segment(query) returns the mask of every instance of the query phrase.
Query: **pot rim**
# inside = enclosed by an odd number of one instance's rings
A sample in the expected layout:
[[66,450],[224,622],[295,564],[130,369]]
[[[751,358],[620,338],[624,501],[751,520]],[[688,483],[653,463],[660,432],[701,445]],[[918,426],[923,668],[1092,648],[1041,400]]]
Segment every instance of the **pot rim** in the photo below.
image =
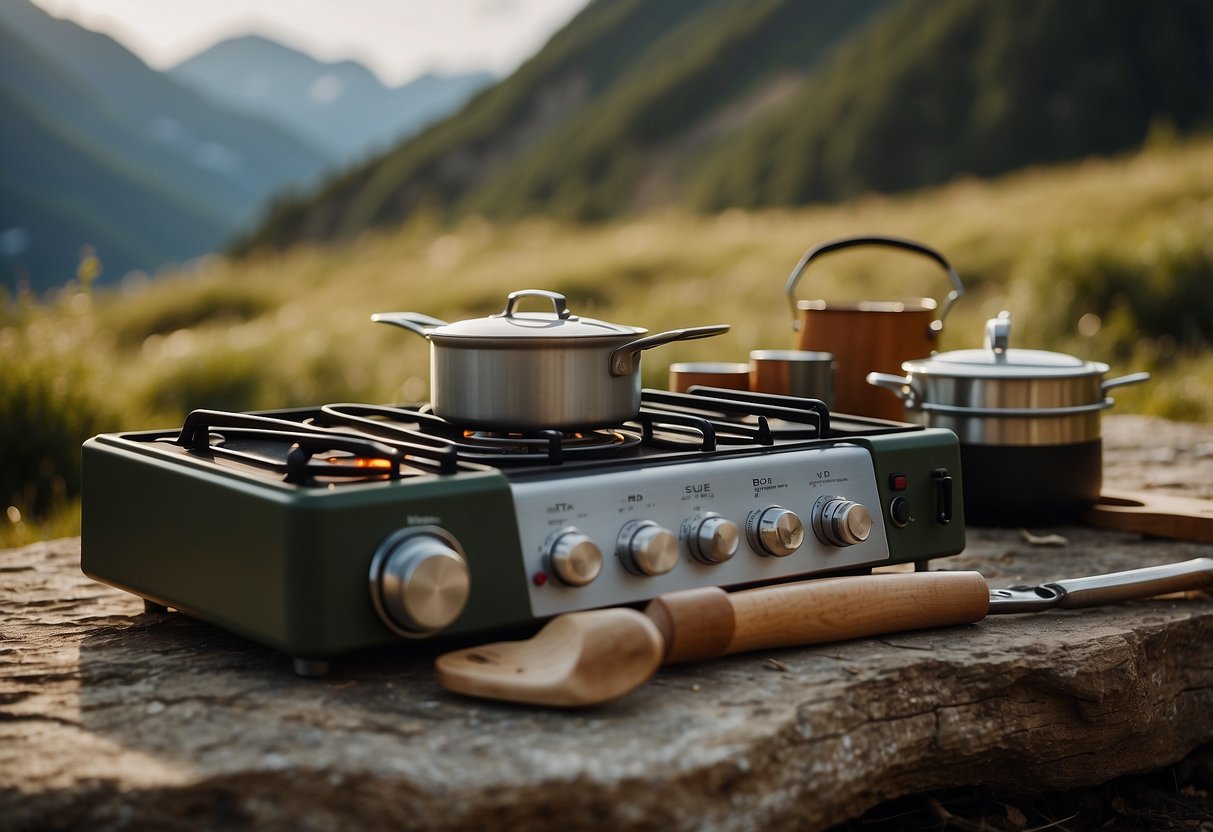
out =
[[941,353],[927,358],[907,360],[900,367],[908,374],[926,379],[939,378],[956,378],[977,379],[993,382],[1005,381],[1082,379],[1102,376],[1110,370],[1109,365],[1101,362],[1087,361],[1066,354],[1039,350],[1011,349],[996,353],[987,349],[969,349]]
[[797,301],[797,309],[803,312],[808,311],[866,312],[877,313],[933,313],[939,306],[933,298],[915,297],[889,300],[840,301],[820,299],[802,299]]
[[536,337],[500,335],[494,336],[485,335],[481,336],[450,334],[436,335],[433,331],[427,336],[432,345],[448,349],[510,349],[515,350],[572,349],[601,350],[624,344],[646,334],[649,330],[636,327],[633,332],[610,335],[572,335]]

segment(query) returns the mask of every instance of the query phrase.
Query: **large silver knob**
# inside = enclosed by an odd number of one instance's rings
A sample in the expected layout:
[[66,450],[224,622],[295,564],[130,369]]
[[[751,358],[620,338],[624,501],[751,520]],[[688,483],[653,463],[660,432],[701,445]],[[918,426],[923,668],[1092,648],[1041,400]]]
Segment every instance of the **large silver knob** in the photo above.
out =
[[547,553],[552,570],[560,581],[571,586],[583,586],[591,582],[600,574],[603,562],[601,551],[597,545],[584,534],[571,526],[554,533],[547,543]]
[[790,555],[800,547],[804,538],[804,528],[801,519],[793,511],[776,505],[757,510],[751,512],[747,519],[747,537],[752,547],[761,554],[782,557]]
[[813,511],[813,528],[818,539],[825,544],[837,547],[844,547],[864,542],[868,539],[873,523],[872,515],[864,505],[841,497],[823,497],[816,502]]
[[712,564],[725,562],[731,558],[737,550],[739,542],[739,529],[735,523],[715,513],[708,513],[695,518],[692,522],[688,539],[689,547],[693,556],[703,562]]
[[617,553],[626,569],[635,574],[653,576],[664,574],[672,570],[678,561],[680,549],[678,539],[675,535],[652,521],[631,521],[622,528],[617,541]]
[[468,566],[457,541],[445,531],[435,528],[422,531],[408,529],[394,534],[381,546],[372,563],[371,579],[372,596],[380,616],[394,631],[406,635],[430,633],[447,627],[460,615],[466,605],[470,588],[470,578]]

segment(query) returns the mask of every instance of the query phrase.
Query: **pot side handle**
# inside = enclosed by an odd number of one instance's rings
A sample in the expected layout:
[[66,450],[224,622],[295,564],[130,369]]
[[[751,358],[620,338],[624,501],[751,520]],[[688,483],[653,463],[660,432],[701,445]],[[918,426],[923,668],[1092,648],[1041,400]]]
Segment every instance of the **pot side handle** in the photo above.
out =
[[1101,385],[1101,392],[1105,393],[1109,390],[1114,388],[1143,382],[1149,380],[1151,376],[1149,372],[1139,372],[1103,381]]
[[636,371],[636,358],[641,351],[676,341],[704,338],[721,334],[728,331],[730,327],[725,324],[671,330],[635,340],[614,349],[609,356],[608,369],[610,374],[617,377],[630,375]]
[[867,384],[884,388],[894,393],[907,405],[913,407],[916,398],[913,389],[910,384],[911,378],[878,372],[870,372],[866,377]]
[[403,328],[428,339],[430,331],[436,327],[448,325],[445,321],[419,313],[407,312],[393,312],[391,313],[374,313],[371,317],[371,321],[393,325]]

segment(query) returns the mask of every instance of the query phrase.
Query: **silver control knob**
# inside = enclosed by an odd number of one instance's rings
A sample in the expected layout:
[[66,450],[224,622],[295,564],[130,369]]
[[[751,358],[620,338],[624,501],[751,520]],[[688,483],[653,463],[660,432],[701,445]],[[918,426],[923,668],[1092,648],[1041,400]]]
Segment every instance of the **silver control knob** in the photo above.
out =
[[759,554],[783,557],[790,555],[800,547],[804,538],[804,528],[801,519],[793,511],[776,505],[753,511],[747,517],[747,537],[751,545]]
[[381,617],[394,630],[406,635],[433,632],[447,627],[461,614],[468,599],[470,584],[469,568],[458,544],[452,536],[436,528],[423,531],[405,530],[390,537],[380,548],[373,561],[371,575],[373,599]]
[[546,545],[546,550],[552,570],[560,581],[568,585],[580,587],[588,584],[600,574],[603,560],[601,551],[597,545],[584,534],[571,526],[558,531],[551,537]]
[[675,535],[652,521],[631,521],[622,528],[617,541],[617,552],[626,569],[635,574],[653,576],[664,574],[672,570],[679,560],[679,542]]
[[739,542],[739,529],[735,523],[715,513],[707,513],[692,520],[688,540],[690,551],[695,558],[703,562],[711,564],[724,562],[730,559],[737,550]]
[[836,547],[844,547],[861,543],[868,539],[874,521],[869,510],[862,504],[837,496],[820,498],[813,508],[813,530],[821,542]]

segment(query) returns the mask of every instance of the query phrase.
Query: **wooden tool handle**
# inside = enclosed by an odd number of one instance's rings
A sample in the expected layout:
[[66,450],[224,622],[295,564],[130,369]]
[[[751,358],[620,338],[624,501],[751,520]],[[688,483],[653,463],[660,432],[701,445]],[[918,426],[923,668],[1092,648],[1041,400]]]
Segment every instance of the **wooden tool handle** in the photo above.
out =
[[978,572],[923,572],[820,579],[729,593],[714,587],[665,594],[653,600],[645,610],[665,639],[665,664],[693,661],[752,650],[839,641],[884,633],[976,622],[985,617],[989,603],[989,586]]

